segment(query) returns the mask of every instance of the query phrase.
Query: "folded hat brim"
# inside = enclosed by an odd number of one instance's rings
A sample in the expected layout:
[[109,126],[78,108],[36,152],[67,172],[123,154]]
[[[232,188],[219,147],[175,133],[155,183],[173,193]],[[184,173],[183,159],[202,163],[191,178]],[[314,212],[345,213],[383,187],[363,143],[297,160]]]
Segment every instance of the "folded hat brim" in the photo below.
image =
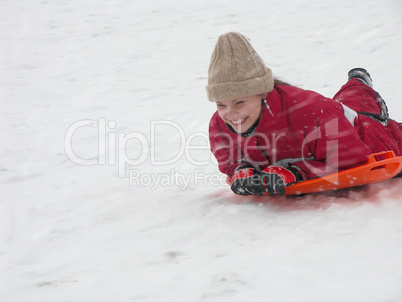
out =
[[271,70],[267,67],[267,72],[264,76],[256,78],[238,82],[215,83],[207,86],[206,87],[207,92],[209,101],[213,102],[236,99],[249,96],[256,95],[264,93],[268,93],[272,91],[274,86],[274,83]]

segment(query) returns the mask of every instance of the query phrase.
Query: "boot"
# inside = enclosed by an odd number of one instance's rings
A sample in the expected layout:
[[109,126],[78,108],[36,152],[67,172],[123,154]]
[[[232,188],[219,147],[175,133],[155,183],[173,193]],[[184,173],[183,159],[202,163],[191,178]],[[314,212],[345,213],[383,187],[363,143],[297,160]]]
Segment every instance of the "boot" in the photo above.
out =
[[[348,73],[348,80],[355,78],[359,80],[362,83],[372,88],[373,88],[373,81],[368,71],[362,68],[352,68]],[[377,101],[380,103],[381,107],[381,112],[382,110],[381,116],[378,116],[378,114],[367,114],[365,115],[369,115],[380,122],[384,125],[387,125],[389,117],[388,109],[385,102],[378,92],[376,90],[375,92],[377,96]]]

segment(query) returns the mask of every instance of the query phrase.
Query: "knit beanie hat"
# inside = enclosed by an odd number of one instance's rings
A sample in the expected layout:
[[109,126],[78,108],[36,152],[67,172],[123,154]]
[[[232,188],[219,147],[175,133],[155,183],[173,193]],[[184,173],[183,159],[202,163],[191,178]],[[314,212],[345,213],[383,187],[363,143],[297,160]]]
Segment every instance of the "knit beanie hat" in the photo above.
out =
[[230,32],[219,37],[211,58],[208,74],[208,84],[206,88],[209,100],[213,102],[224,100],[228,100],[271,92],[273,89],[274,83],[271,70],[267,67],[246,38],[241,34],[234,32]]

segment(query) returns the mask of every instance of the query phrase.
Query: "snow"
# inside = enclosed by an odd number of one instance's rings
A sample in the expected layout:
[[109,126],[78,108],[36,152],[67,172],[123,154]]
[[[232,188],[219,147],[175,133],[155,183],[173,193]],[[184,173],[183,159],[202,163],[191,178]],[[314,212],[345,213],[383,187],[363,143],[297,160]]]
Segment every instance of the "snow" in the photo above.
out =
[[218,35],[230,31],[238,31],[246,35],[275,75],[298,86],[332,96],[345,81],[349,69],[362,66],[371,72],[375,87],[387,102],[392,118],[402,121],[402,104],[400,100],[402,37],[402,3],[398,0],[376,1],[372,0],[310,1],[273,0],[172,1],[152,0],[80,1],[0,1],[0,93],[1,97],[0,202],[0,301],[310,301],[335,301],[396,302],[402,300],[402,205],[401,178],[348,192],[316,194],[298,198],[241,197],[232,194],[208,149],[207,135],[209,119],[217,108],[207,100],[205,89],[209,60]]

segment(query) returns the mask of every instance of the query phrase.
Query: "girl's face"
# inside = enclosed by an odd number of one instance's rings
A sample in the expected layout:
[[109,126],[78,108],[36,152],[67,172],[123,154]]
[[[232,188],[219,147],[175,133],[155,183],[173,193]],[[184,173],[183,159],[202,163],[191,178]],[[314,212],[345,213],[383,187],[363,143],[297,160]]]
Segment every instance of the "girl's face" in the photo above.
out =
[[255,95],[232,100],[218,101],[216,102],[219,115],[224,122],[232,126],[234,130],[238,133],[244,133],[252,127],[258,119],[260,115],[261,111],[261,101],[263,97],[262,95]]

